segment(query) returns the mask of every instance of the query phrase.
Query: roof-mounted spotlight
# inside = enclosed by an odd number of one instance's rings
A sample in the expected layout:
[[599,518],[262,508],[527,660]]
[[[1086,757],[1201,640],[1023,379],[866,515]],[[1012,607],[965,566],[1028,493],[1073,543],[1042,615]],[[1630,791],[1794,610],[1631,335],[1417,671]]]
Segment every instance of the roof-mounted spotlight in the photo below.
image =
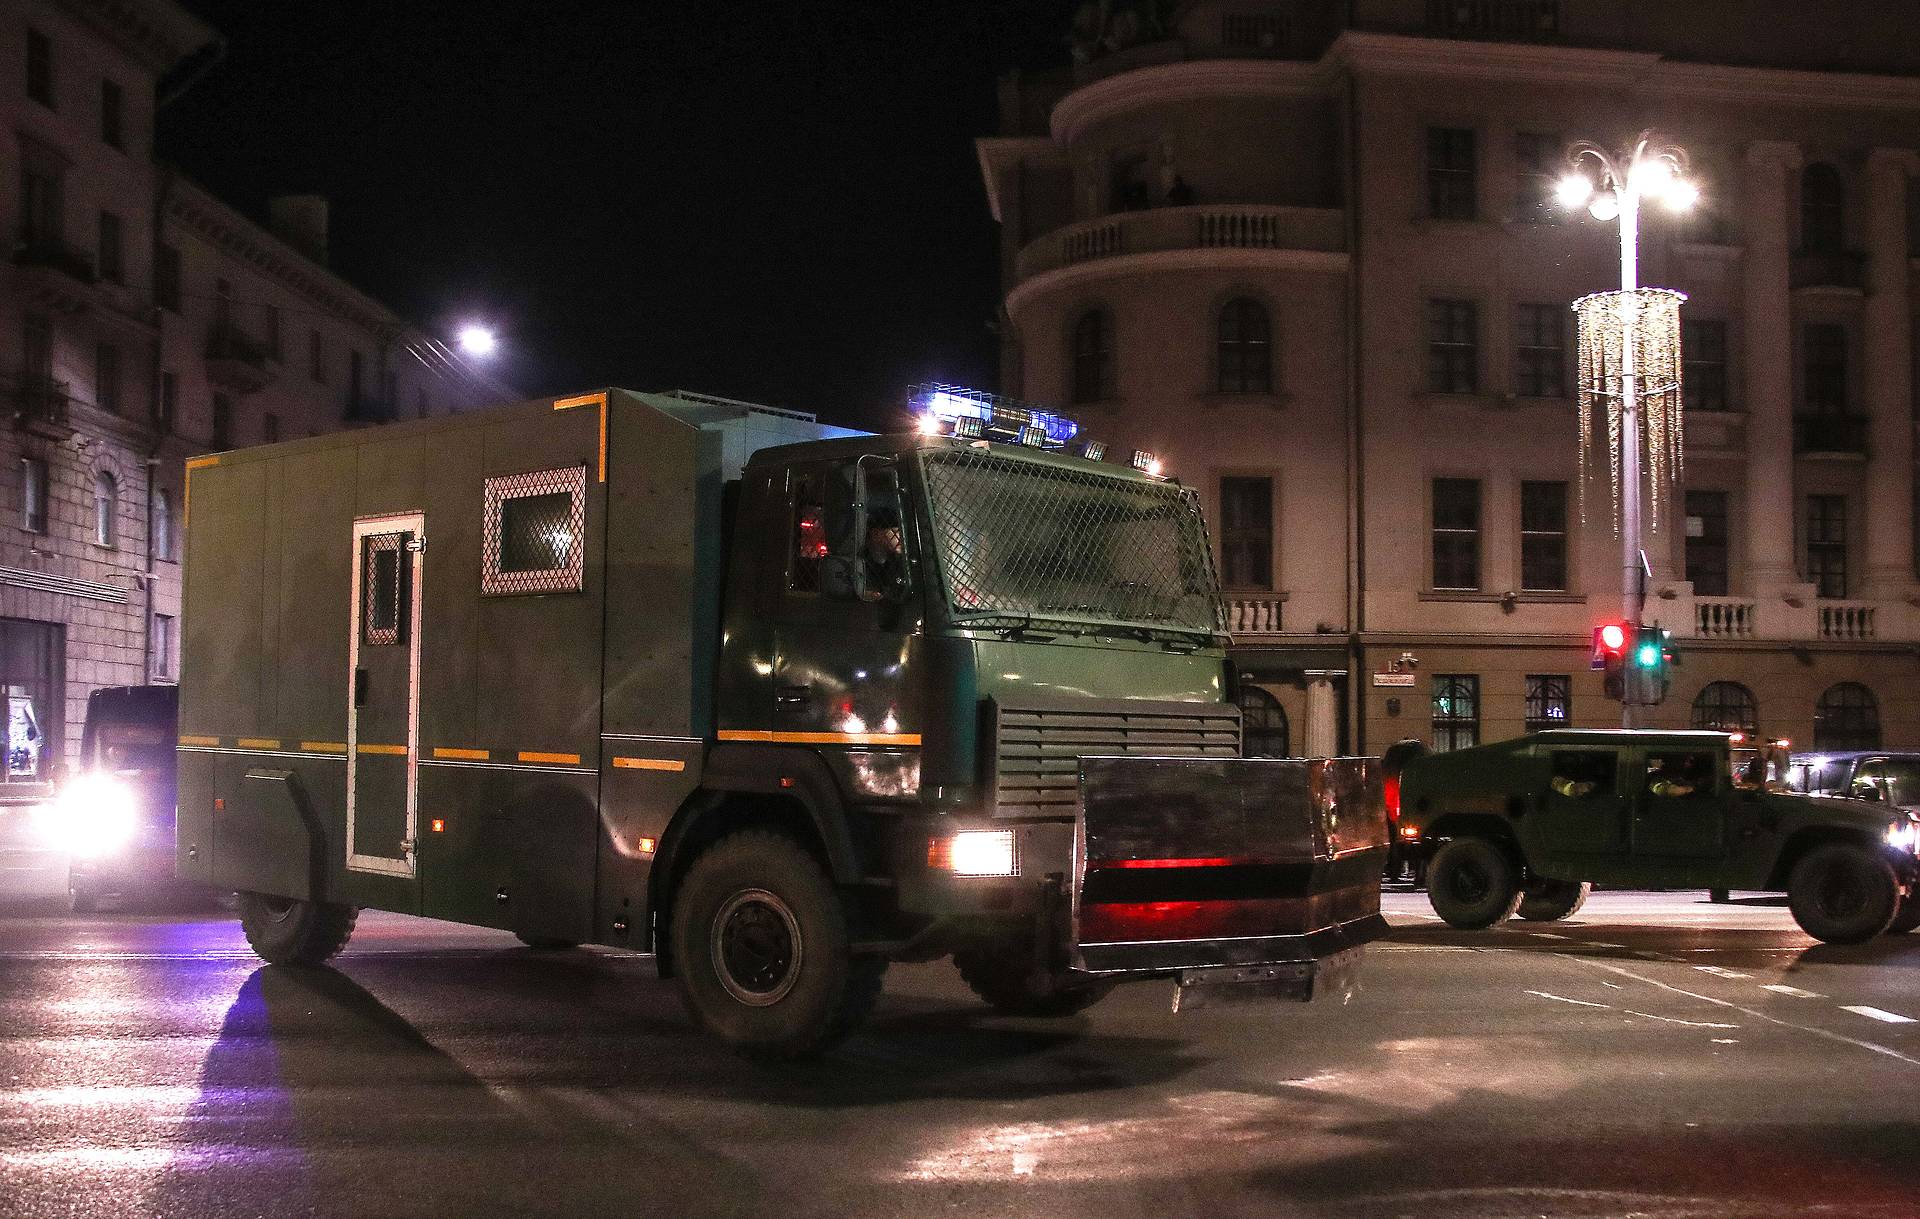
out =
[[967,416],[954,419],[952,435],[958,439],[973,440],[981,438],[983,431],[982,421],[976,417]]
[[1046,442],[1046,432],[1039,424],[1028,424],[1019,431],[1017,439],[1021,445],[1029,447],[1040,447]]
[[1131,464],[1135,469],[1152,477],[1160,477],[1163,470],[1163,464],[1156,456],[1147,451],[1136,450],[1132,453]]
[[1098,462],[1103,460],[1106,448],[1105,442],[1096,440],[1088,440],[1081,443],[1078,450],[1078,455],[1086,460]]

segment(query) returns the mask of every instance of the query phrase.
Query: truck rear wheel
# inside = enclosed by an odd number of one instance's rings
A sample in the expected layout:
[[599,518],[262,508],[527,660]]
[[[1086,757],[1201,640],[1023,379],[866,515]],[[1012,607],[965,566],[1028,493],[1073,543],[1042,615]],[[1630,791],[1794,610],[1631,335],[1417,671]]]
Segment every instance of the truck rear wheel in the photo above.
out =
[[1916,887],[1903,901],[1898,912],[1887,930],[1887,934],[1906,934],[1920,927],[1920,887]]
[[1898,880],[1889,862],[1862,843],[1834,842],[1813,849],[1793,867],[1788,886],[1789,903],[1794,919],[1807,934],[1828,943],[1850,944],[1864,942],[1886,931],[1892,924],[1901,905]]
[[1485,838],[1456,838],[1440,848],[1431,859],[1427,876],[1430,900],[1437,915],[1456,929],[1480,930],[1510,919],[1522,900],[1518,869],[1505,850]]
[[795,1058],[818,1052],[846,1036],[865,1018],[878,996],[886,959],[852,953],[846,910],[833,883],[815,858],[786,834],[748,829],[721,839],[694,860],[678,888],[670,933],[685,1003],[696,1022],[743,1053],[762,1058]]
[[1526,887],[1517,910],[1518,918],[1530,921],[1556,921],[1570,917],[1581,909],[1591,892],[1592,882],[1582,882],[1551,880],[1539,880]]
[[272,964],[317,966],[334,956],[345,946],[354,928],[359,910],[353,906],[268,895],[241,891],[238,902],[241,926],[249,943],[258,956]]
[[1113,983],[1076,979],[1063,972],[1036,969],[1031,962],[1031,952],[1010,947],[1000,952],[992,948],[963,949],[955,952],[954,961],[964,981],[975,994],[1003,1015],[1037,1017],[1063,1017],[1083,1011],[1110,993]]

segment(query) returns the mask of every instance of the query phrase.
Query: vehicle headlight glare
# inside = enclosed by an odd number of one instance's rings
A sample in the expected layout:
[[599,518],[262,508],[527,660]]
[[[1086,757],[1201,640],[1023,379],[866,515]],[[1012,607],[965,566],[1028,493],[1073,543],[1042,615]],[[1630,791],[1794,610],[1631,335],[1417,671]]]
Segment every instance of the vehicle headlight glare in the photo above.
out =
[[1014,832],[1010,830],[993,831],[969,831],[931,840],[929,844],[929,867],[949,871],[956,876],[987,877],[1010,877],[1018,874]]
[[1887,828],[1885,836],[1888,843],[1896,848],[1912,853],[1920,851],[1920,822],[1910,813],[1905,820],[1896,822]]
[[41,806],[39,820],[43,837],[55,848],[81,858],[95,858],[115,852],[131,841],[138,827],[138,816],[132,792],[125,783],[105,775],[87,775],[72,781],[52,804]]

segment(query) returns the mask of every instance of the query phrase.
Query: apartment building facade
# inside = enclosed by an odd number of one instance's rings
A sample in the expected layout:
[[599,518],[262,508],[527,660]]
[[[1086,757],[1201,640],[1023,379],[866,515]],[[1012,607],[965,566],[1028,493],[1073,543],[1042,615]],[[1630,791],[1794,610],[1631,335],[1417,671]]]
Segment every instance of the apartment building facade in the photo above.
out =
[[1603,449],[1581,495],[1573,299],[1618,286],[1617,229],[1556,205],[1551,189],[1572,140],[1622,147],[1650,127],[1687,149],[1704,198],[1689,215],[1649,214],[1640,237],[1641,282],[1683,291],[1686,461],[1647,537],[1648,617],[1675,632],[1683,661],[1654,725],[1741,727],[1824,747],[1920,745],[1920,585],[1915,574],[1913,285],[1920,140],[1920,56],[1893,6],[1763,1],[1707,6],[1647,6],[1612,0],[1196,0],[1087,6],[1075,26],[1075,69],[1004,81],[1001,131],[977,143],[989,204],[1002,229],[1003,390],[1061,407],[1114,446],[1148,448],[1202,495],[1214,530],[1253,747],[1279,752],[1373,751],[1409,735],[1446,748],[1549,726],[1618,724],[1589,660],[1593,626],[1620,615],[1621,563]]
[[87,695],[99,686],[173,680],[177,672],[184,461],[193,454],[504,400],[512,394],[325,268],[326,203],[306,196],[274,201],[271,225],[255,224],[152,156],[161,98],[218,46],[215,32],[165,0],[9,0],[0,12],[0,173],[15,180],[0,190],[0,232],[9,244],[0,269],[0,383],[8,425],[0,434],[0,679],[7,701],[6,755],[0,800],[42,793],[56,763],[76,746]]

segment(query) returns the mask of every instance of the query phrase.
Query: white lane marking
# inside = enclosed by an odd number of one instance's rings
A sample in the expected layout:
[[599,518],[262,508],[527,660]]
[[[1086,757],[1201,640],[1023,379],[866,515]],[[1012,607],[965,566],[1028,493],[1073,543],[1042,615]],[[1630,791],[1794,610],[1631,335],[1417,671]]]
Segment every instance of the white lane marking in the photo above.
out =
[[1717,1044],[1734,1045],[1739,1043],[1738,1039],[1726,1038],[1711,1038],[1712,1044]]
[[1785,984],[1763,984],[1761,989],[1771,992],[1796,998],[1811,999],[1821,999],[1827,996]]
[[1752,975],[1722,967],[1709,965],[1696,965],[1692,967],[1698,971],[1710,974],[1718,977],[1730,979],[1750,979]]
[[1610,1010],[1609,1005],[1570,998],[1538,990],[1528,990],[1524,993],[1563,1003],[1606,1010]]
[[1897,1024],[1916,1023],[1914,1018],[1870,1006],[1860,1005],[1843,1005],[1840,1009],[1886,1023]]
[[1554,940],[1567,940],[1569,937],[1552,933],[1536,932],[1530,932],[1529,934],[1535,938]]
[[1649,1019],[1691,1027],[1727,1030],[1739,1029],[1740,1025],[1711,1022],[1699,1022],[1642,1012],[1632,1009],[1621,1009],[1624,1013]]
[[1753,1018],[1852,1046],[1894,1059],[1920,1069],[1920,1059],[1887,1047],[1820,1028],[1796,1024],[1729,1001],[1685,990],[1612,964],[1573,954],[1558,954],[1571,961],[1626,977],[1658,988],[1742,1013]]
[[1627,947],[1623,944],[1587,941],[1576,941],[1581,945],[1587,947],[1618,950]]

